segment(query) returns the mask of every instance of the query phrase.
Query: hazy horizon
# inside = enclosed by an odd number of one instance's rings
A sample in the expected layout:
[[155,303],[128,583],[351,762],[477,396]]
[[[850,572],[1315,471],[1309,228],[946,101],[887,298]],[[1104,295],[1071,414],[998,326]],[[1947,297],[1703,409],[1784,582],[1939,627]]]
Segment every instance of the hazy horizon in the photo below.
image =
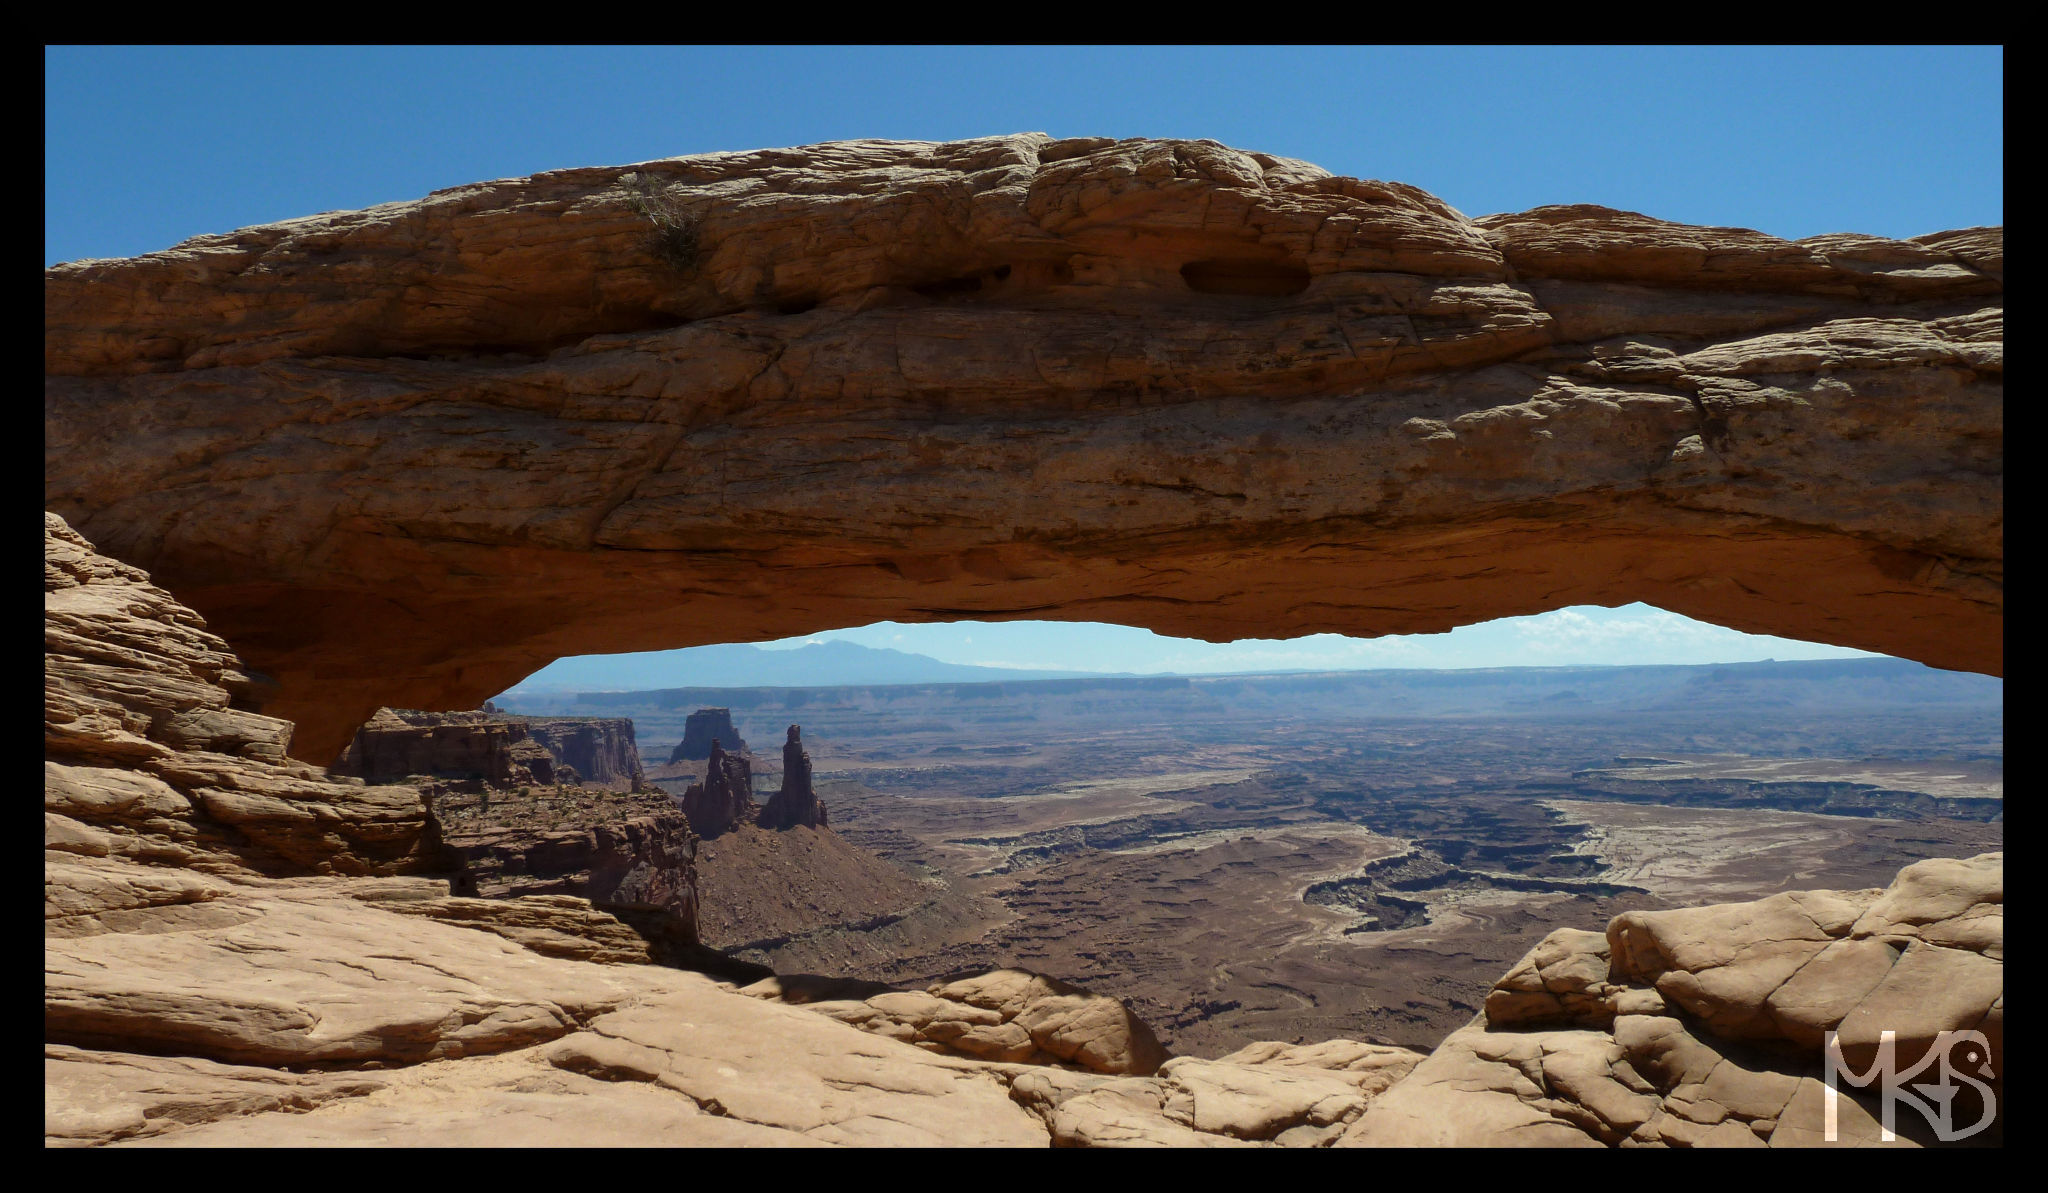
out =
[[[1888,657],[1872,652],[1737,631],[1634,603],[1614,609],[1584,606],[1463,626],[1441,634],[1357,638],[1334,634],[1210,643],[1106,623],[1033,621],[920,623],[883,622],[751,644],[724,644],[667,651],[564,657],[528,676],[505,692],[552,690],[634,690],[652,687],[757,686],[746,684],[696,682],[689,674],[695,661],[726,668],[730,659],[709,655],[741,645],[778,653],[834,641],[917,656],[943,664],[1010,671],[1139,676],[1249,674],[1297,671],[1448,670],[1542,667],[1718,664]],[[611,682],[601,677],[607,673],[644,676],[673,672],[674,682]]]

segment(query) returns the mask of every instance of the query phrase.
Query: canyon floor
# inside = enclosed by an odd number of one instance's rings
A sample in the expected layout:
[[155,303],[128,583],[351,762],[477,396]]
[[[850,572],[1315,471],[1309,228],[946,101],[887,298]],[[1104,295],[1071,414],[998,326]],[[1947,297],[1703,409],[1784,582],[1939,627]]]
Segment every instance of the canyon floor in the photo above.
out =
[[[2002,849],[2003,726],[2000,684],[1886,660],[1726,667],[1499,673],[1479,689],[1428,678],[1297,677],[734,690],[686,695],[729,705],[748,740],[775,741],[787,720],[802,720],[836,836],[891,863],[916,884],[896,884],[844,852],[791,843],[804,857],[789,900],[727,926],[712,911],[728,898],[761,905],[766,887],[756,865],[721,874],[714,840],[702,875],[708,941],[778,969],[915,985],[1006,965],[1027,968],[1125,999],[1175,1053],[1215,1057],[1260,1040],[1363,1039],[1429,1049],[1472,1018],[1500,974],[1556,927],[1597,927],[1621,912],[1754,899],[1789,889],[1882,887],[1908,862]],[[666,750],[682,693],[585,696],[582,711],[635,715],[644,751]],[[850,885],[843,909],[817,896],[824,865]],[[774,759],[762,758],[761,791],[775,788]]]

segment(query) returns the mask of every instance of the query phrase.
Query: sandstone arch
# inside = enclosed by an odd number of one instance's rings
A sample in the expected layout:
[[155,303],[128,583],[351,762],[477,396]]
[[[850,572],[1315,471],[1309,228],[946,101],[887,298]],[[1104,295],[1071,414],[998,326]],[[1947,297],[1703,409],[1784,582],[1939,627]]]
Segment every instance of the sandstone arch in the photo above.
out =
[[[1791,242],[1587,206],[1470,220],[1413,186],[1336,178],[1308,164],[1201,142],[1066,140],[1032,134],[946,144],[861,142],[649,162],[630,190],[617,168],[562,171],[209,237],[136,259],[68,263],[46,273],[45,503],[109,553],[146,568],[273,681],[264,711],[298,722],[293,753],[325,764],[376,705],[469,706],[559,655],[768,638],[872,620],[1018,617],[1110,620],[1206,638],[1425,631],[1574,604],[1642,601],[1729,626],[1885,651],[1945,667],[2002,673],[2002,229],[1969,229],[1898,241],[1844,234]],[[695,261],[649,248],[646,177],[696,225]]]

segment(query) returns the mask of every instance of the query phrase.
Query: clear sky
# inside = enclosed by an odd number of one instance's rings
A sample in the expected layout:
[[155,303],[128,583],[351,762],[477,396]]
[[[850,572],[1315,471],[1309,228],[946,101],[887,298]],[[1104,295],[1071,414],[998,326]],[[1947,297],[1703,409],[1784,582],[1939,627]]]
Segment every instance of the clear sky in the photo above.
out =
[[[1788,238],[1849,230],[1897,237],[2003,221],[2003,50],[1997,47],[1723,48],[119,48],[49,47],[45,55],[45,262],[148,252],[196,235],[307,214],[419,197],[437,188],[552,169],[861,137],[940,140],[1024,131],[1064,135],[1196,137],[1312,161],[1340,174],[1412,182],[1473,215],[1565,202],[1595,202],[1683,222],[1750,227]],[[1269,666],[1458,666],[1814,657],[1850,653],[1734,634],[1641,607],[1568,610],[1425,638],[1244,643],[1218,649],[1114,627],[870,627],[833,635],[958,661],[1117,671],[1232,670]]]

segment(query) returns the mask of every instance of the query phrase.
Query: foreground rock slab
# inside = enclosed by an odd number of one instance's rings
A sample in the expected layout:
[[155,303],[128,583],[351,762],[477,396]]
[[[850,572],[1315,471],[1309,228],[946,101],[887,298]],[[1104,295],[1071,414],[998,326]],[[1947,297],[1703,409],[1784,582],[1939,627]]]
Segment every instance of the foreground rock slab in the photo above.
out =
[[1050,977],[1016,969],[1004,969],[933,986],[927,991],[897,990],[868,983],[797,977],[775,977],[744,988],[744,994],[798,1004],[851,1025],[938,1052],[1008,1062],[1047,1064],[1069,1063],[1093,1072],[1145,1076],[1156,1072],[1168,1056],[1150,1028],[1117,999],[1089,993]]
[[1833,1140],[1828,1140],[1822,1045],[1832,1031],[1851,1074],[1870,1071],[1885,1033],[1892,1035],[1895,1065],[1907,1071],[1951,1032],[1976,1032],[1981,1043],[1954,1041],[1951,1058],[1966,1080],[1946,1082],[1956,1140],[1943,1140],[1909,1108],[1897,1111],[1898,1144],[2002,1141],[2003,1132],[2003,854],[1932,860],[1909,865],[1886,890],[1791,892],[1755,902],[1618,915],[1604,935],[1567,929],[1551,934],[1496,986],[1477,1021],[1452,1036],[1345,1133],[1342,1144],[1360,1146],[1858,1146],[1882,1143],[1880,1089],[1842,1080]]

